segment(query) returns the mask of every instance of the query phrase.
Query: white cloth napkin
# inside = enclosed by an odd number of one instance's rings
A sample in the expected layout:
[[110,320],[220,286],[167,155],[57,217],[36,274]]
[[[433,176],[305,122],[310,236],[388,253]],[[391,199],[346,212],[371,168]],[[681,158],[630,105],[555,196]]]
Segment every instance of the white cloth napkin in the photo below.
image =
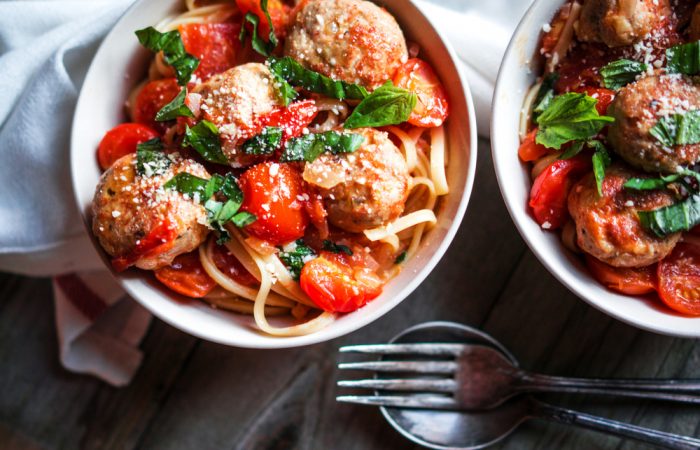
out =
[[[54,276],[54,296],[61,362],[68,370],[95,375],[116,386],[127,384],[139,366],[142,356],[138,347],[150,321],[150,314],[125,295],[104,268],[87,237],[73,198],[69,169],[69,134],[75,102],[87,68],[102,38],[133,0],[52,0],[16,1],[0,0],[0,65],[3,69],[0,86],[3,97],[0,110],[0,270],[34,276]],[[488,136],[488,118],[493,88],[501,57],[513,28],[531,0],[430,0],[414,1],[454,45],[467,73],[475,102],[479,133]]]

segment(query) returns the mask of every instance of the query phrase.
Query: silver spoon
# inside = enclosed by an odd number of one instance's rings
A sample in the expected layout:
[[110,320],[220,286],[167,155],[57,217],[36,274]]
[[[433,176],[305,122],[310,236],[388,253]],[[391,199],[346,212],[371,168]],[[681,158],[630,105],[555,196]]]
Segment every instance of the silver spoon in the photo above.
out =
[[[421,445],[436,449],[479,449],[492,445],[508,436],[518,425],[532,418],[540,418],[603,432],[620,437],[629,438],[670,449],[700,450],[700,440],[657,431],[548,405],[528,396],[513,399],[494,409],[482,411],[455,411],[411,409],[380,407],[382,413],[392,426],[409,439]],[[443,342],[465,343],[491,347],[501,352],[513,366],[517,366],[517,362],[511,353],[491,337],[473,328],[448,322],[431,322],[407,329],[389,342],[396,343]]]

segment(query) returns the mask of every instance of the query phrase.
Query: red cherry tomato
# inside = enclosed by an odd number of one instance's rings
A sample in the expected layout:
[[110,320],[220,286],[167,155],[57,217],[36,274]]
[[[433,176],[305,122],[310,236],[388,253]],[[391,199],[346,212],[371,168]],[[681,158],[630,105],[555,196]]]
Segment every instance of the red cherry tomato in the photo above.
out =
[[615,98],[615,92],[609,89],[604,88],[588,87],[583,87],[578,89],[578,92],[583,93],[593,98],[597,99],[596,109],[600,115],[605,115],[609,106]]
[[127,254],[114,257],[111,262],[116,271],[121,272],[125,270],[142,258],[149,258],[165,252],[171,249],[177,236],[177,230],[167,217],[157,226],[152,229],[144,238],[140,239],[134,249]]
[[175,78],[166,78],[148,82],[137,95],[133,109],[134,121],[140,123],[147,125],[163,133],[167,127],[166,123],[156,121],[155,116],[165,105],[169,103],[180,93],[181,89]]
[[691,244],[680,243],[675,248],[672,253],[658,264],[659,294],[663,302],[672,309],[680,313],[692,316],[700,316],[700,248]]
[[177,256],[170,266],[161,268],[154,271],[155,276],[159,281],[172,290],[187,297],[196,298],[202,298],[212,291],[217,284],[206,272],[202,266],[198,251]]
[[218,269],[234,281],[240,284],[250,287],[254,287],[259,286],[259,282],[253,275],[249,273],[235,256],[230,253],[228,249],[224,246],[215,245],[212,254],[212,258],[214,263]]
[[[282,3],[282,0],[268,0],[267,9],[274,27],[276,36],[279,38],[284,37],[286,30],[289,17],[290,7]],[[236,4],[243,15],[251,12],[260,18],[259,32],[262,38],[267,42],[270,29],[267,19],[260,6],[260,0],[236,0]]]
[[244,195],[244,200],[240,210],[251,212],[258,219],[245,229],[252,235],[276,245],[280,245],[302,237],[308,222],[308,218],[304,206],[303,196],[304,192],[302,175],[290,165],[271,162],[255,165],[243,173],[239,180],[240,187]]
[[305,100],[303,101],[295,102],[284,108],[278,108],[269,113],[259,117],[256,121],[254,135],[259,133],[266,127],[281,127],[283,132],[282,138],[283,142],[294,137],[302,135],[304,130],[314,119],[318,113],[318,109],[314,100]]
[[187,52],[198,58],[200,62],[195,74],[204,81],[213,75],[224,71],[236,65],[238,55],[240,51],[240,42],[238,38],[241,28],[240,23],[196,23],[192,24],[183,24],[178,27],[184,45]]
[[641,295],[655,291],[657,283],[656,265],[639,268],[630,268],[614,267],[600,261],[594,257],[586,254],[586,262],[593,276],[602,284],[614,291],[629,295]]
[[525,162],[535,161],[546,155],[551,151],[548,148],[541,144],[536,143],[536,137],[538,129],[536,128],[526,135],[519,148],[518,153],[521,160]]
[[302,289],[314,302],[317,306],[325,311],[345,313],[355,311],[381,294],[382,290],[382,281],[371,270],[364,268],[353,268],[347,263],[342,255],[338,255],[323,251],[320,256],[306,263],[302,270],[300,278],[300,285]]
[[441,126],[448,116],[449,110],[447,95],[439,79],[430,65],[421,59],[414,58],[408,60],[396,73],[393,78],[393,82],[397,86],[414,92],[417,96],[417,103],[409,118],[408,122],[418,127],[436,127]]
[[539,224],[548,229],[555,229],[561,227],[565,222],[568,216],[567,205],[567,197],[571,183],[590,170],[592,164],[589,156],[581,154],[573,158],[553,161],[535,180],[531,189],[529,204],[533,211],[533,215]]
[[117,126],[106,133],[99,144],[97,155],[100,167],[105,170],[112,166],[112,164],[122,157],[135,152],[138,144],[160,136],[157,132],[150,128],[144,125],[133,123],[124,123]]

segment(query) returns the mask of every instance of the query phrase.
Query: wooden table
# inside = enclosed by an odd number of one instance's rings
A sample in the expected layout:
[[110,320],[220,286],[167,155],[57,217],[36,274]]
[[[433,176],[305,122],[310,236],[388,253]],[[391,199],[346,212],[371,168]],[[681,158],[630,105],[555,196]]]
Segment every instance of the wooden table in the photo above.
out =
[[[397,449],[416,448],[385,423],[377,409],[335,403],[339,345],[384,341],[408,326],[428,320],[451,320],[482,327],[511,349],[525,368],[561,375],[612,377],[700,377],[700,345],[698,341],[670,338],[641,331],[614,320],[587,305],[561,286],[538,262],[517,233],[503,205],[492,168],[488,143],[480,142],[479,166],[474,193],[462,228],[443,261],[415,293],[382,319],[344,338],[306,348],[275,351],[241,350],[201,341],[155,320],[143,343],[144,363],[130,386],[117,390],[91,377],[68,373],[59,365],[49,280],[0,275],[0,448],[199,449]],[[550,401],[608,417],[679,433],[700,436],[698,406],[681,406],[658,403],[552,396]],[[523,426],[496,449],[637,449],[641,445],[544,422],[531,422]]]

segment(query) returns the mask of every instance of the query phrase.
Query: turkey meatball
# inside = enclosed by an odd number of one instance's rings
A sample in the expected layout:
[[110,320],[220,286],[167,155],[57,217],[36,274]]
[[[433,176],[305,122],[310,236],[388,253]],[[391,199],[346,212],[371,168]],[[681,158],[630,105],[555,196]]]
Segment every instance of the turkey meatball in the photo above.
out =
[[217,126],[220,132],[222,147],[224,153],[233,167],[244,167],[258,162],[260,157],[242,153],[241,146],[244,142],[255,134],[255,122],[258,117],[270,113],[277,107],[282,105],[279,99],[272,74],[265,65],[258,63],[249,63],[235,67],[213,77],[196,88],[193,92],[201,97],[198,100],[201,118],[208,120]]
[[186,172],[201,178],[210,178],[204,167],[194,161],[183,159],[176,154],[169,156],[170,166],[157,173],[138,175],[136,168],[136,154],[131,154],[121,158],[103,174],[96,190],[92,206],[93,219],[92,226],[93,232],[106,252],[113,257],[115,268],[122,270],[132,265],[142,269],[153,270],[170,265],[175,256],[195,250],[206,238],[209,230],[206,224],[206,211],[201,204],[173,190],[163,190],[163,185],[179,173]]
[[700,39],[700,2],[694,8],[689,29],[690,39],[695,41]]
[[669,0],[586,0],[583,4],[580,17],[575,29],[579,40],[586,42],[598,42],[603,43],[610,47],[616,47],[630,45],[639,41],[646,35],[660,24],[662,20],[670,14]]
[[608,110],[608,114],[614,117],[615,121],[609,128],[608,139],[614,150],[631,165],[652,172],[675,172],[678,167],[696,163],[700,158],[700,145],[682,145],[668,147],[651,135],[650,131],[659,121],[663,117],[700,108],[700,87],[689,78],[678,75],[658,75],[644,78],[623,88],[618,94]]
[[680,232],[661,238],[643,229],[636,212],[656,209],[674,204],[674,196],[668,190],[646,191],[637,191],[623,188],[624,183],[632,177],[644,176],[620,165],[613,165],[607,169],[602,187],[603,195],[599,196],[593,174],[588,175],[572,187],[568,199],[568,209],[576,225],[577,244],[582,250],[603,262],[615,267],[644,267],[659,261],[669,254],[681,237]]
[[314,161],[306,165],[303,175],[306,182],[316,187],[323,200],[331,224],[350,232],[359,232],[384,225],[398,218],[403,211],[409,190],[409,172],[405,159],[399,149],[395,146],[386,133],[371,129],[352,130],[365,136],[365,141],[358,150],[350,154],[323,154]]
[[395,72],[408,58],[406,43],[402,32],[394,17],[385,10],[368,1],[360,0],[308,0],[295,17],[285,44],[284,52],[308,68],[335,79],[358,84],[370,89],[376,88],[392,77]]

